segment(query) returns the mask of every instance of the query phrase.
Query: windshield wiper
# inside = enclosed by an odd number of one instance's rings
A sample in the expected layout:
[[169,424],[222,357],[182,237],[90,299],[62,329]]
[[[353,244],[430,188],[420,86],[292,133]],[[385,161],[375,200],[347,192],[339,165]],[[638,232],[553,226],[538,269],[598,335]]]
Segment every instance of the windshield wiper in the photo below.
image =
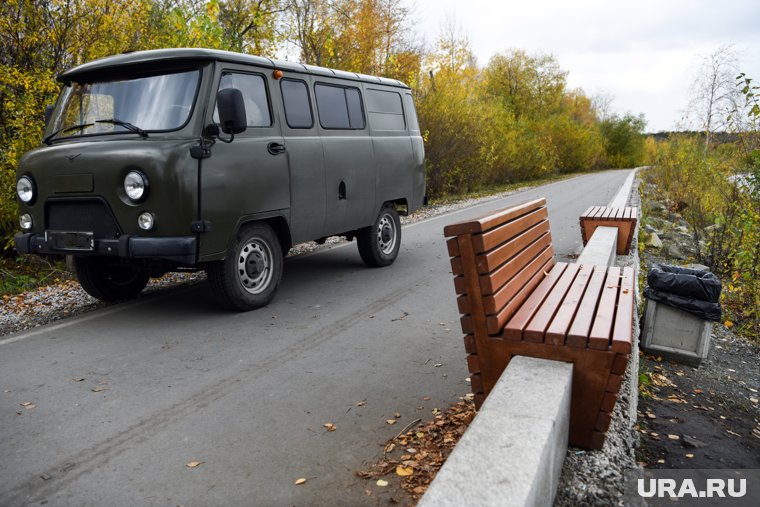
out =
[[44,138],[43,138],[42,142],[47,145],[50,145],[53,138],[59,134],[78,129],[82,129],[93,126],[93,123],[84,123],[57,130]]
[[94,123],[105,123],[117,125],[124,127],[128,130],[138,134],[144,138],[148,138],[148,133],[144,130],[128,122],[114,118],[106,119],[98,120]]

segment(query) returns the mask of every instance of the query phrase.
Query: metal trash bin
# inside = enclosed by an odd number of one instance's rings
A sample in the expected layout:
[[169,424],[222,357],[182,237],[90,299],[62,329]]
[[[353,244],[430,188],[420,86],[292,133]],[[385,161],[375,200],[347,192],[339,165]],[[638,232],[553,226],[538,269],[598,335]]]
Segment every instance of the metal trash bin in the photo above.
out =
[[647,298],[641,345],[643,349],[650,353],[678,362],[697,366],[708,357],[712,322],[721,320],[721,308],[719,302],[721,287],[720,281],[712,272],[659,264],[653,264],[647,275],[647,286],[643,294]]

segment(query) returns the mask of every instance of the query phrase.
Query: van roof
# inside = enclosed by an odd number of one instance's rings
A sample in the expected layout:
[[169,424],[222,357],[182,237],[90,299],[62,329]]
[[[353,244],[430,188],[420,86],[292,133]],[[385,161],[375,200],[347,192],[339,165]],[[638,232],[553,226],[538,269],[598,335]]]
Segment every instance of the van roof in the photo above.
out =
[[227,51],[197,48],[176,48],[140,51],[120,54],[91,61],[68,70],[59,75],[57,79],[63,83],[75,82],[79,80],[85,80],[129,66],[138,66],[156,64],[184,63],[186,61],[195,61],[214,60],[245,64],[322,76],[339,78],[386,85],[409,89],[407,85],[398,80],[343,71],[339,70],[281,60],[274,60],[263,57]]

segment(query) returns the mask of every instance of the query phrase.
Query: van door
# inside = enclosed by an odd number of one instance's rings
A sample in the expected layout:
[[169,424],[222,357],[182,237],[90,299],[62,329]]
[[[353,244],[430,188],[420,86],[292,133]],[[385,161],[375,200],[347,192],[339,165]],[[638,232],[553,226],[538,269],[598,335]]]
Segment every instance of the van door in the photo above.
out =
[[[286,149],[279,122],[274,119],[278,117],[277,101],[270,100],[273,92],[280,94],[275,85],[271,86],[266,72],[246,67],[230,66],[218,72],[218,89],[237,88],[242,92],[246,110],[247,130],[235,136],[231,144],[216,140],[211,150],[211,157],[202,161],[201,177],[200,218],[210,223],[210,230],[200,235],[200,261],[218,259],[227,249],[238,224],[248,219],[270,216],[282,216],[289,220],[290,195],[288,165]],[[215,105],[208,113],[207,123],[219,123]],[[222,133],[221,138],[230,138]]]
[[287,75],[279,80],[279,87],[283,106],[280,113],[280,121],[285,139],[290,170],[291,207],[290,212],[290,226],[291,236],[294,244],[319,238],[325,235],[326,196],[324,191],[325,185],[325,173],[322,144],[316,124],[310,91],[309,76],[293,73],[292,77]]
[[379,209],[376,203],[375,192],[377,174],[371,142],[367,127],[360,87],[348,85],[344,82],[319,78],[314,87],[324,154],[326,207],[325,235],[338,234],[371,225]]

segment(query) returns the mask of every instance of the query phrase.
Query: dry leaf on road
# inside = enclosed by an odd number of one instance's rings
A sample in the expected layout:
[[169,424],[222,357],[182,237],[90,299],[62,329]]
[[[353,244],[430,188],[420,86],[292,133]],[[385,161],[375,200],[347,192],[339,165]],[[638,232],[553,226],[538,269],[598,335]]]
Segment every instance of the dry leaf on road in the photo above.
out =
[[413,475],[414,471],[413,468],[400,465],[398,465],[395,471],[397,475],[403,477],[407,477]]
[[192,461],[186,464],[187,469],[188,468],[190,468],[192,469],[196,468],[205,462],[202,461]]
[[336,431],[337,429],[337,427],[332,423],[326,423],[322,425],[327,429],[328,432]]
[[298,478],[294,483],[294,485],[300,485],[306,483],[307,479],[305,478]]

